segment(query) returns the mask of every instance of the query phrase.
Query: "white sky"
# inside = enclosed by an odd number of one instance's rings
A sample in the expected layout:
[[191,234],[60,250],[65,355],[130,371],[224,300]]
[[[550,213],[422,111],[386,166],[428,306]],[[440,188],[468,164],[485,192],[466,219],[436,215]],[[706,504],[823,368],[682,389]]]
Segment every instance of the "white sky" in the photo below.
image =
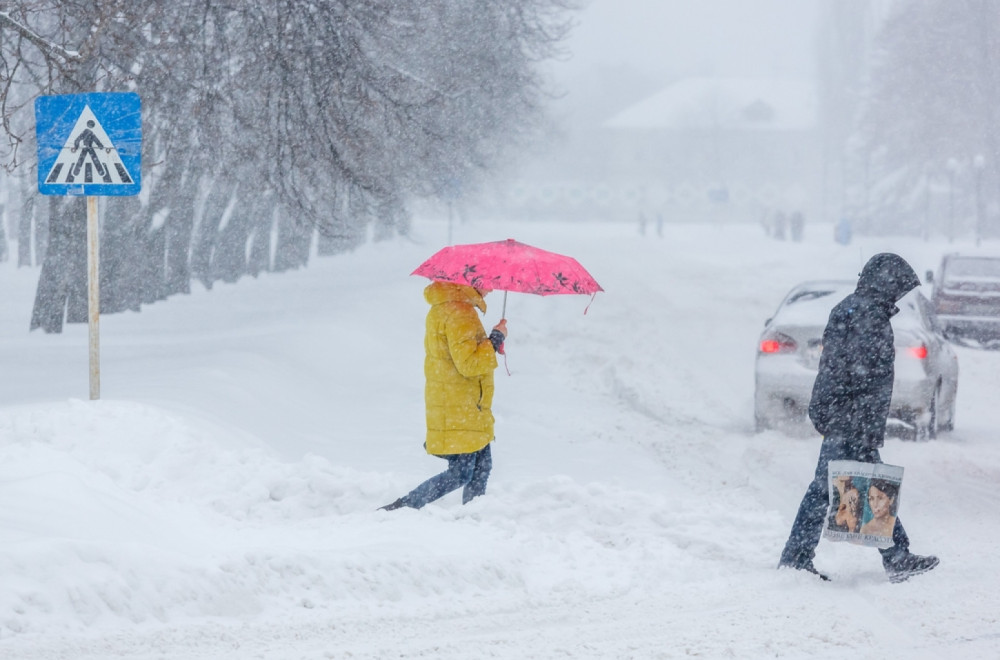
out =
[[813,41],[821,0],[591,0],[578,16],[578,24],[569,40],[570,59],[558,66],[557,74],[565,80],[574,80],[597,67],[628,65],[653,79],[668,79],[677,75],[713,75],[749,76],[758,75],[800,76],[812,74],[814,59]]

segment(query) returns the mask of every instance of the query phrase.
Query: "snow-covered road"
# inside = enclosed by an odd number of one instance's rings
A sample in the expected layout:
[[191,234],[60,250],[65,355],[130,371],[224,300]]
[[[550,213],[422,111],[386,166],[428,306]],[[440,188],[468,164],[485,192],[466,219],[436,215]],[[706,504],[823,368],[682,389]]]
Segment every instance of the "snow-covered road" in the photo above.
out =
[[[295,272],[201,290],[131,313],[102,317],[102,401],[87,402],[87,328],[74,325],[58,336],[27,332],[37,271],[0,264],[0,285],[7,298],[0,315],[0,659],[479,658],[882,658],[980,658],[1000,655],[1000,577],[993,567],[1000,533],[999,353],[961,348],[956,430],[930,443],[887,440],[883,460],[907,467],[901,512],[916,552],[939,554],[941,567],[900,586],[887,583],[875,551],[823,541],[816,560],[833,582],[773,568],[815,464],[819,438],[752,432],[753,353],[761,327],[788,289],[804,279],[853,278],[866,258],[883,249],[899,252],[922,274],[946,252],[976,247],[880,237],[836,246],[829,227],[810,226],[803,244],[770,241],[757,226],[668,225],[662,239],[621,224],[458,224],[457,243],[513,238],[576,257],[606,289],[588,308],[589,298],[509,296],[508,374],[497,369],[495,466],[487,496],[463,507],[454,494],[420,511],[375,512],[445,464],[423,454],[422,280],[407,274],[447,238],[442,222],[421,221],[412,240],[373,244]],[[496,323],[502,294],[492,293],[485,323]]]

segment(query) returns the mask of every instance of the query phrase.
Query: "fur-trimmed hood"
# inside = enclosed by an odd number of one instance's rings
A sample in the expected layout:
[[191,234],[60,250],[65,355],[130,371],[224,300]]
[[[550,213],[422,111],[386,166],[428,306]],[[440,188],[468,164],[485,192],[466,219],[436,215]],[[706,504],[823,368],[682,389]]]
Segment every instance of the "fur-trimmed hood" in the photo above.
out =
[[486,303],[482,295],[474,287],[450,282],[434,281],[424,289],[424,298],[431,306],[450,301],[467,303],[475,307],[485,314],[487,309]]

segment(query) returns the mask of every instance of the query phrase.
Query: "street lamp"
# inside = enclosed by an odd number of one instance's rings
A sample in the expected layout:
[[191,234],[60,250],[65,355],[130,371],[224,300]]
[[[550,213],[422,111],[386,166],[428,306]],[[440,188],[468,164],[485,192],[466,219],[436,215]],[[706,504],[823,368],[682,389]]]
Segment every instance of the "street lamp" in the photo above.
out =
[[930,161],[924,162],[923,174],[924,212],[922,236],[925,242],[929,240],[931,229],[930,204],[931,204],[931,188],[930,183],[932,167]]
[[973,159],[973,164],[975,171],[976,216],[976,230],[975,243],[978,247],[982,241],[984,215],[982,205],[982,196],[981,192],[982,184],[982,177],[985,165],[985,157],[978,153]]
[[946,167],[949,175],[949,209],[948,238],[949,242],[953,242],[954,238],[955,208],[954,197],[954,188],[955,178],[958,167],[958,161],[954,158],[949,158],[946,163]]

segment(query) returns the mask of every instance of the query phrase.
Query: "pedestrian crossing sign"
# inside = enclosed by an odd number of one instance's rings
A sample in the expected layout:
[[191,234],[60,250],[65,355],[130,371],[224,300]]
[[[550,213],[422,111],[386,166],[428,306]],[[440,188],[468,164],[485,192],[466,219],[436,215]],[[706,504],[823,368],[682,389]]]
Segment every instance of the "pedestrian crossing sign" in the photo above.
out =
[[35,102],[36,134],[38,149],[38,184],[40,193],[50,195],[120,196],[137,195],[141,189],[141,108],[139,96],[135,93],[111,92],[38,97]]

